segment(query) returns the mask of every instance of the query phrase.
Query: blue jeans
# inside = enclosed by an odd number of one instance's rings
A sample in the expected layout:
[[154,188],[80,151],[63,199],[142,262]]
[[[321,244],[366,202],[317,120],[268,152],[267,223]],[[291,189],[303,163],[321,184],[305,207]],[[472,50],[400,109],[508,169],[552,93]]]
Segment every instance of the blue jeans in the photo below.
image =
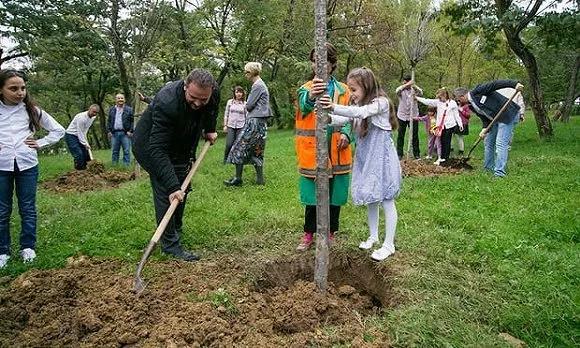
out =
[[493,172],[497,177],[504,177],[506,173],[509,149],[509,145],[511,140],[516,122],[509,123],[511,124],[499,123],[495,124],[490,130],[485,140],[484,161],[484,168]]
[[130,165],[130,140],[128,135],[123,131],[113,131],[112,136],[112,163],[117,166],[119,159],[120,146],[122,146],[123,150],[123,163],[126,167]]
[[0,171],[0,254],[10,254],[10,246],[11,242],[10,233],[10,219],[12,211],[13,194],[15,188],[21,220],[20,249],[30,248],[34,250],[36,241],[36,227],[37,223],[36,200],[36,194],[38,174],[38,166],[22,171],[17,168],[13,171]]
[[89,155],[88,151],[85,146],[80,143],[78,136],[67,133],[65,135],[65,141],[70,152],[73,157],[74,161],[74,165],[75,169],[80,170],[84,170],[87,166],[87,162],[89,159]]

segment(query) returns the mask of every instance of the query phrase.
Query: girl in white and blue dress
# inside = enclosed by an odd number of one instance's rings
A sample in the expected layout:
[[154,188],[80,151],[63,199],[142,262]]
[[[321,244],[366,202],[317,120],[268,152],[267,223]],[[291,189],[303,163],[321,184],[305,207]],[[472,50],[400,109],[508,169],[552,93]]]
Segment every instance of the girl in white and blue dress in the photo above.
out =
[[378,243],[379,205],[383,206],[386,221],[385,225],[386,235],[382,246],[371,254],[371,258],[378,261],[384,260],[395,252],[394,240],[398,216],[395,205],[395,199],[399,194],[401,186],[401,169],[397,153],[391,137],[391,131],[396,130],[398,125],[395,111],[392,102],[388,99],[371,70],[366,68],[356,68],[350,72],[347,78],[347,83],[351,91],[352,105],[348,106],[333,104],[330,98],[326,97],[321,98],[322,105],[331,111],[332,124],[345,123],[351,119],[355,119],[355,127],[358,137],[354,163],[352,173],[351,191],[353,203],[357,205],[366,205],[368,210],[368,223],[370,231],[370,237],[359,245],[360,249],[368,250]]

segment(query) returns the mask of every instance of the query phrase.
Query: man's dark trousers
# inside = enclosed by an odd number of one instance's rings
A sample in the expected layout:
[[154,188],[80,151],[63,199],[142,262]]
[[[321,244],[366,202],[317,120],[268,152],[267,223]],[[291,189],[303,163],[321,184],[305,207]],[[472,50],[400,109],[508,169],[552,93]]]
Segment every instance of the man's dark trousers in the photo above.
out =
[[[186,198],[178,206],[168,224],[161,238],[161,246],[163,252],[171,254],[179,254],[182,250],[180,243],[180,236],[182,232],[182,221],[187,195],[188,188],[186,191]],[[158,226],[170,205],[169,196],[172,192],[161,183],[156,176],[150,174],[150,179],[153,192],[154,205],[155,209],[157,224]],[[188,173],[189,165],[187,164],[181,164],[177,165],[173,165],[175,172],[180,183],[184,181]]]

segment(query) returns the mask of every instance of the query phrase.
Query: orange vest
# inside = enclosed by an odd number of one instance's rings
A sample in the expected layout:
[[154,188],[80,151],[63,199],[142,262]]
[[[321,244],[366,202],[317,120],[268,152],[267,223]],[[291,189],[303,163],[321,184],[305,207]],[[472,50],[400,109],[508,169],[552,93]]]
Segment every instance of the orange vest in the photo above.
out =
[[[316,139],[315,135],[316,131],[316,114],[313,110],[305,116],[303,116],[299,106],[297,106],[295,117],[295,146],[298,159],[298,163],[299,173],[304,176],[313,178],[316,177]],[[333,127],[332,134],[329,144],[329,162],[328,167],[331,168],[331,175],[348,173],[351,171],[352,159],[352,152],[350,146],[338,151],[338,144],[341,136],[340,127]],[[350,97],[350,92],[348,88],[345,84],[338,82],[334,90],[334,103],[342,105],[348,105]],[[301,87],[311,90],[312,81],[309,81]],[[341,95],[340,88],[344,91]]]

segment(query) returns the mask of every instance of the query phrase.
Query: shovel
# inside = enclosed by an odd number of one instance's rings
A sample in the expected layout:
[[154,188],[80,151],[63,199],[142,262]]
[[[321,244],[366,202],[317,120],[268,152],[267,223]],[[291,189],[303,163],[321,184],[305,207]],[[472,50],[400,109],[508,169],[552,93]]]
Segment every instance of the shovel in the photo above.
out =
[[[137,268],[134,281],[134,292],[138,295],[142,293],[146,285],[141,277],[141,273],[148,258],[165,230],[166,227],[180,202],[176,199],[174,199],[163,217],[149,243],[140,261]],[[197,159],[193,165],[181,186],[181,190],[185,192],[193,176],[197,170],[200,164],[207,152],[210,146],[210,142],[206,141]]]
[[87,148],[87,149],[89,156],[89,161],[93,161],[94,159],[91,149],[92,148]]
[[[506,102],[502,107],[497,113],[490,123],[485,129],[485,134],[487,134],[492,127],[496,122],[505,110],[509,104],[515,97],[520,91],[516,89],[516,90],[513,94]],[[470,158],[472,153],[477,146],[481,141],[483,139],[482,137],[478,137],[478,138],[474,145],[473,145],[468,153],[467,157],[461,158],[461,160],[460,160],[462,164],[467,164]]]

